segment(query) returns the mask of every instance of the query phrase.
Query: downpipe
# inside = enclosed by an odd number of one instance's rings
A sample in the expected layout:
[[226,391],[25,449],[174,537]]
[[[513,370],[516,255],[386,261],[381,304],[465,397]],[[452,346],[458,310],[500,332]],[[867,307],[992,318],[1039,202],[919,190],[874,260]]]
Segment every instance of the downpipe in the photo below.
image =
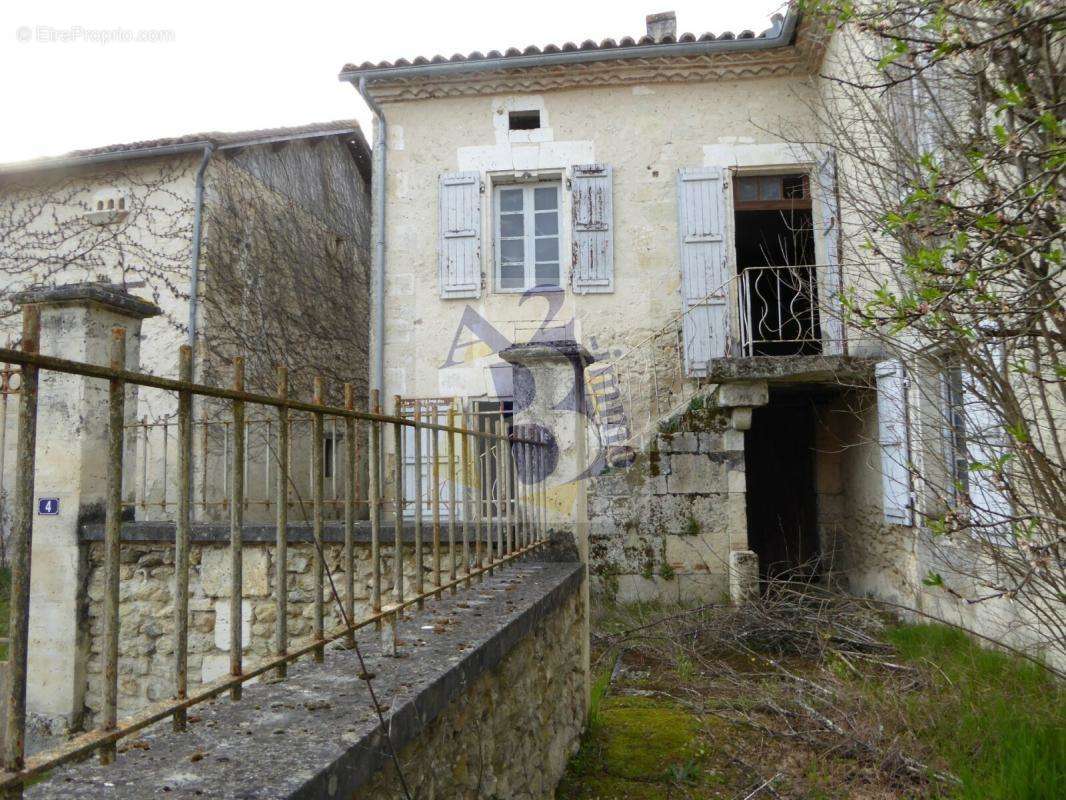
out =
[[371,363],[370,390],[377,390],[382,397],[384,389],[383,373],[384,351],[384,294],[386,263],[386,229],[385,225],[386,203],[386,156],[387,124],[383,111],[366,90],[366,78],[360,78],[356,89],[376,117],[373,153],[374,161],[372,170],[373,224],[375,244],[372,280],[372,330],[374,345],[374,355]]

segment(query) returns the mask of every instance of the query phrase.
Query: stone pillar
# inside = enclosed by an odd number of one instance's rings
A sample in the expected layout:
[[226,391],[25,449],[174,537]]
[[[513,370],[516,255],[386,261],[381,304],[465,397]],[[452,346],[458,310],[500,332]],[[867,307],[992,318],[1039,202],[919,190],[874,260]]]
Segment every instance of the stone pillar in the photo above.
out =
[[[758,555],[748,548],[746,509],[746,502],[731,505],[741,508],[741,513],[730,517],[729,588],[731,602],[741,605],[759,596],[759,574]],[[726,439],[732,441],[731,448],[743,455],[744,449],[744,432],[751,428],[753,408],[769,403],[768,383],[764,381],[736,381],[719,385],[715,394],[715,400],[718,407],[728,410],[730,430],[725,433]],[[730,496],[746,499],[746,466],[741,458],[740,463],[729,470],[727,479]]]
[[587,496],[587,417],[584,369],[593,360],[586,349],[573,340],[531,342],[510,346],[499,353],[513,368],[514,423],[520,436],[548,432],[550,452],[547,476],[534,476],[547,481],[547,520],[560,533],[572,532],[578,555],[585,566],[585,578],[582,591],[585,612],[583,648],[586,680],[586,696],[590,688],[588,547],[589,543],[589,522]]
[[[79,545],[79,526],[85,522],[103,520],[106,489],[107,421],[108,382],[44,369],[40,374],[35,483],[37,514],[34,519],[31,570],[27,703],[28,712],[55,732],[78,727],[83,709],[88,651],[87,586],[86,551]],[[141,320],[161,313],[157,307],[109,284],[87,283],[24,292],[13,297],[15,303],[39,305],[41,321],[40,353],[105,366],[109,364],[111,331],[117,326],[127,329],[126,369],[138,370]],[[129,387],[126,402],[127,423],[136,418],[136,388]],[[133,463],[133,437],[126,443],[126,463]],[[47,499],[56,501],[42,508]]]

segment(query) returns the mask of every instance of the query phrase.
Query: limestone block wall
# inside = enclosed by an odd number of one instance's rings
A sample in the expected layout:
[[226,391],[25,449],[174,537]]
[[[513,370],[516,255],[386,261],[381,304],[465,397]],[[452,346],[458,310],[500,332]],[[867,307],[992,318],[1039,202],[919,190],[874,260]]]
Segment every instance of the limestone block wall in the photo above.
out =
[[716,417],[702,430],[659,434],[627,469],[614,469],[589,481],[590,563],[593,590],[603,598],[625,602],[637,600],[718,600],[729,593],[728,570],[730,551],[747,549],[743,433],[727,427],[723,417]]
[[[122,543],[120,575],[119,715],[130,714],[153,702],[173,696],[174,677],[173,600],[174,549],[167,543]],[[194,543],[190,549],[189,689],[223,678],[229,670],[229,624],[230,554],[227,543]],[[273,655],[276,606],[274,601],[275,549],[272,544],[245,542],[243,558],[243,650],[245,666],[252,666]],[[88,553],[87,603],[88,645],[85,728],[93,726],[103,705],[104,579],[102,543],[83,544]],[[288,631],[292,644],[308,640],[313,630],[313,544],[291,542],[288,548]],[[356,545],[355,614],[357,619],[370,615],[371,566],[369,545]],[[326,561],[342,600],[346,586],[342,545],[326,543]],[[327,578],[325,585],[325,626],[327,631],[343,624]],[[382,592],[392,590],[391,546],[383,546]],[[412,544],[404,552],[406,586],[414,585],[414,552]]]
[[[585,635],[581,592],[575,592],[555,611],[541,620],[496,667],[481,676],[447,707],[440,716],[399,754],[412,795],[424,800],[481,800],[485,798],[527,798],[531,800],[550,800],[570,758],[578,746],[586,715],[585,674],[581,644]],[[356,794],[362,800],[390,800],[403,796],[394,769],[389,765]]]

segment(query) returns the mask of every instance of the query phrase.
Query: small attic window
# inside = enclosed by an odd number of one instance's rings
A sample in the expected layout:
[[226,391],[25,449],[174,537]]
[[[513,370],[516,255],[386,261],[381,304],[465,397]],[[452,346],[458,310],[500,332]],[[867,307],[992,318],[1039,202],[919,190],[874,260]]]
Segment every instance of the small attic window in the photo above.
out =
[[524,110],[522,111],[513,111],[509,112],[509,130],[534,130],[540,128],[540,110]]

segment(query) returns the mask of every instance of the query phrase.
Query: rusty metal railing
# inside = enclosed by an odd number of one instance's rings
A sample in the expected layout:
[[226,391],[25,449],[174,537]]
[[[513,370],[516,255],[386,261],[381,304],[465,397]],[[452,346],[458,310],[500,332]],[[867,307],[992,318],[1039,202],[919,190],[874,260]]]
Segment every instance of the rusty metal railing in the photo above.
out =
[[[178,380],[125,370],[125,329],[112,329],[111,364],[106,367],[39,355],[40,311],[31,304],[23,308],[22,350],[0,349],[0,362],[21,366],[17,463],[12,532],[10,683],[0,790],[19,798],[25,782],[58,765],[96,752],[105,764],[116,758],[116,741],[168,717],[177,731],[186,728],[188,708],[227,692],[238,701],[244,682],[273,670],[283,678],[288,664],[307,655],[322,662],[326,645],[371,624],[382,627],[383,641],[395,648],[396,621],[405,609],[439,596],[542,546],[546,539],[546,440],[509,434],[500,418],[488,429],[476,430],[457,424],[456,411],[451,409],[446,423],[424,421],[417,407],[411,417],[383,414],[375,391],[368,411],[355,410],[352,386],[344,386],[344,407],[325,405],[323,381],[316,378],[312,403],[290,398],[287,371],[279,367],[275,396],[246,391],[242,358],[234,359],[231,389],[192,383],[192,351],[181,347]],[[108,457],[104,545],[104,706],[99,726],[49,753],[25,758],[27,659],[29,639],[30,560],[33,532],[38,376],[42,369],[108,381]],[[120,721],[118,717],[119,593],[126,385],[175,392],[179,402],[176,422],[178,490],[175,500],[174,647],[173,697]],[[190,548],[194,396],[228,403],[233,445],[229,450],[230,580],[230,675],[191,692],[188,679]],[[275,415],[276,541],[275,601],[277,606],[274,656],[249,668],[242,660],[242,527],[244,507],[244,446],[248,406],[272,409]],[[312,421],[313,634],[309,642],[291,643],[286,628],[290,413],[309,414]],[[343,595],[334,582],[323,552],[324,466],[324,426],[327,419],[339,420],[346,429],[343,558],[346,576]],[[426,523],[421,502],[414,502],[415,587],[407,593],[403,573],[405,500],[403,454],[405,428],[415,431],[415,498],[423,492],[421,430],[431,430],[432,556],[429,566],[424,563],[423,533]],[[354,614],[354,537],[357,422],[367,426],[368,494],[371,534],[371,613],[358,621]],[[474,501],[475,465],[470,446],[476,441],[504,485],[489,504]],[[381,520],[391,507],[394,525],[392,593],[383,596]],[[443,553],[439,474],[443,465],[459,495],[447,508],[447,551]],[[393,499],[385,497],[385,440],[391,425],[396,457]],[[345,624],[328,632],[324,627],[324,599],[328,591]],[[442,437],[447,456],[443,461],[436,455]]]

